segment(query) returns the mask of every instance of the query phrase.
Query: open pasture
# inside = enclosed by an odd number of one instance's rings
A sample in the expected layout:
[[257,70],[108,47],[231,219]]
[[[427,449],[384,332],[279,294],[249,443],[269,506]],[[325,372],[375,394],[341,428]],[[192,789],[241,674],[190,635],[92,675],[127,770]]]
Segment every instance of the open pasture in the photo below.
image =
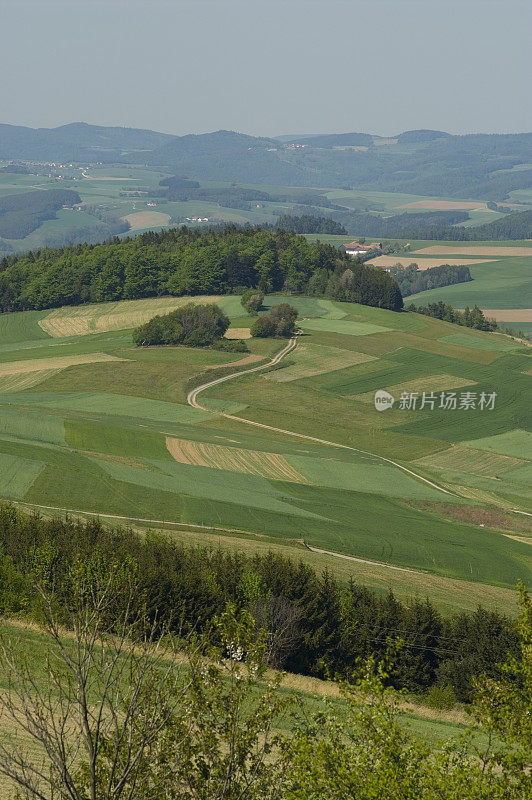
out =
[[414,251],[415,254],[424,255],[431,255],[452,256],[456,255],[479,256],[507,257],[532,256],[532,246],[524,246],[516,243],[502,246],[497,244],[485,245],[453,244],[433,245],[419,249]]
[[427,198],[406,204],[400,207],[401,209],[431,210],[462,210],[487,209],[486,203],[482,201],[452,200],[447,200],[431,199]]
[[383,267],[390,267],[399,265],[403,267],[407,267],[412,263],[416,263],[420,271],[440,266],[445,264],[451,266],[455,265],[464,266],[479,264],[490,263],[489,259],[452,258],[450,259],[443,256],[436,258],[431,258],[427,257],[417,258],[414,253],[412,256],[379,256],[367,262],[372,265]]
[[139,211],[137,212],[133,212],[122,217],[123,220],[129,223],[131,231],[142,230],[149,228],[164,227],[168,226],[171,218],[170,214],[154,211]]
[[372,323],[340,319],[341,320],[319,319],[304,319],[299,322],[301,328],[305,330],[318,331],[324,331],[354,336],[363,336],[375,333],[390,331],[390,328]]
[[9,455],[10,454],[0,453],[0,484],[2,487],[2,495],[7,498],[19,499],[25,494],[39,475],[46,465],[42,462],[34,461]]
[[489,477],[496,477],[501,473],[523,466],[525,463],[522,459],[486,452],[461,445],[454,445],[449,448],[424,457],[412,463],[443,470],[466,472]]
[[472,447],[496,453],[500,453],[518,458],[530,458],[532,451],[532,433],[527,430],[519,429],[510,430],[502,434],[498,434],[464,442],[464,443]]
[[496,334],[484,337],[471,335],[467,333],[458,333],[443,337],[440,341],[469,348],[477,348],[482,350],[508,352],[520,348],[520,344],[507,338],[501,337],[498,338]]
[[528,323],[532,323],[532,308],[514,309],[496,309],[491,308],[487,309],[482,309],[486,317],[511,324],[519,323],[520,324],[524,322]]
[[51,371],[58,371],[74,365],[98,363],[111,362],[115,362],[123,360],[115,356],[104,353],[93,353],[91,354],[68,355],[64,356],[59,355],[55,357],[36,359],[29,358],[21,361],[6,361],[0,364],[0,379],[6,376],[26,374],[34,372]]
[[19,392],[40,384],[44,382],[60,371],[56,369],[45,369],[43,370],[34,370],[29,372],[9,373],[0,376],[0,395],[12,392]]
[[[460,389],[466,386],[475,386],[476,382],[467,379],[445,374],[429,375],[389,386],[383,386],[381,387],[393,395],[398,403],[401,392],[416,393],[421,399],[423,392],[428,394],[432,393],[437,394],[443,391]],[[366,393],[354,395],[354,398],[360,402],[365,402],[372,403],[374,400],[374,390]]]
[[[11,492],[24,502],[138,518],[241,530],[247,547],[263,539],[284,546],[303,539],[316,547],[431,573],[420,582],[441,597],[431,579],[475,582],[474,596],[482,595],[482,582],[505,588],[530,575],[527,545],[470,522],[451,520],[415,504],[443,502],[449,496],[374,456],[321,445],[220,416],[220,409],[265,424],[334,441],[392,459],[437,483],[462,487],[453,502],[484,506],[511,495],[518,508],[524,501],[523,456],[501,453],[495,466],[504,478],[498,482],[480,468],[468,478],[458,464],[441,467],[416,461],[448,449],[450,442],[507,432],[526,425],[525,385],[528,362],[525,350],[480,350],[469,341],[510,342],[505,337],[477,334],[421,315],[395,313],[354,304],[279,295],[265,298],[266,307],[285,300],[299,307],[303,330],[298,347],[277,370],[245,376],[214,387],[201,396],[207,412],[185,406],[187,389],[204,381],[206,370],[251,361],[249,355],[191,348],[133,348],[129,328],[180,303],[218,301],[227,312],[233,327],[243,328],[248,320],[237,297],[160,298],[67,308],[17,318],[12,340],[0,349],[0,369],[19,369],[43,379],[38,385],[5,387],[0,399],[0,455],[42,466]],[[433,391],[471,386],[476,390],[501,390],[501,403],[491,417],[454,419],[436,412],[376,411],[372,404],[353,397],[385,387],[407,386],[406,390]],[[280,350],[282,341],[249,339],[254,360]],[[468,336],[467,346],[440,340],[455,335]],[[58,370],[46,375],[54,358],[67,359]],[[0,381],[19,377],[8,372]],[[90,362],[101,353],[107,360]]]

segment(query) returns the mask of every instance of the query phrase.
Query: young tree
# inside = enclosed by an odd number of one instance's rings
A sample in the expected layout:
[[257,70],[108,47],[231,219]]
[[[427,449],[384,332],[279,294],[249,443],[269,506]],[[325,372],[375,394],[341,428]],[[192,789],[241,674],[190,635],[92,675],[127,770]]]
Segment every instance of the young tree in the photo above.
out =
[[251,335],[257,337],[263,337],[278,336],[287,337],[292,335],[295,330],[295,322],[298,315],[298,310],[286,303],[282,303],[272,307],[270,311],[256,320],[251,327]]
[[[44,639],[40,655],[45,667],[39,670],[19,644],[2,633],[0,644],[0,661],[8,688],[0,694],[0,719],[22,736],[0,738],[0,773],[16,785],[19,796],[33,800],[132,800],[139,797],[154,800],[167,797],[165,786],[151,770],[154,756],[159,756],[164,734],[187,688],[177,675],[168,642],[164,648],[155,636],[156,625],[148,624],[135,596],[131,564],[105,564],[99,556],[86,561],[76,560],[68,574],[70,600],[67,607],[59,603],[52,584],[47,578],[49,564],[42,563],[36,587],[39,593]],[[174,750],[176,755],[186,738],[185,726],[175,730]]]
[[256,289],[249,289],[241,296],[241,304],[248,312],[254,316],[256,316],[261,308],[264,298],[264,294]]

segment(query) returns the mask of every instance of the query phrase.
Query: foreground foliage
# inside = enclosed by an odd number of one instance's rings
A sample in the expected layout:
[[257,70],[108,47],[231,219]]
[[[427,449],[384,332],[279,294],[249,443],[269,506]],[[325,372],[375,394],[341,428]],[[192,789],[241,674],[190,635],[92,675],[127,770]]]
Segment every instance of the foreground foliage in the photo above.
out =
[[[343,712],[328,706],[309,719],[293,707],[288,735],[280,730],[291,701],[280,689],[282,674],[266,674],[267,635],[248,611],[237,612],[231,603],[216,617],[206,635],[185,640],[157,629],[146,615],[138,585],[121,563],[105,564],[95,555],[84,561],[77,559],[67,572],[71,595],[70,608],[56,607],[54,587],[47,578],[47,559],[36,558],[31,576],[40,600],[43,671],[37,677],[17,643],[1,636],[0,659],[9,690],[0,693],[0,711],[16,735],[0,739],[0,772],[18,788],[18,797],[69,800],[163,800],[382,800],[527,800],[532,796],[529,768],[532,755],[529,719],[520,725],[521,715],[529,716],[532,705],[532,616],[529,596],[521,589],[520,650],[503,668],[504,677],[495,684],[480,677],[475,711],[487,734],[479,745],[467,733],[461,740],[431,747],[412,736],[398,720],[400,694],[387,686],[387,664],[401,643],[389,640],[385,660],[367,659],[341,688],[345,703]],[[126,610],[116,610],[114,601],[126,590],[129,600]]]

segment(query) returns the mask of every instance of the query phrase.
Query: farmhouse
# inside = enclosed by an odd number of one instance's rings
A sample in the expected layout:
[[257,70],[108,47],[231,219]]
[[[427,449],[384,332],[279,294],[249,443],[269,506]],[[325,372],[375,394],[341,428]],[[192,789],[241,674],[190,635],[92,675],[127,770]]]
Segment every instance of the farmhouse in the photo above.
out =
[[361,254],[371,253],[382,250],[382,243],[362,244],[358,242],[352,242],[340,246],[339,250],[344,253],[350,256],[355,256]]

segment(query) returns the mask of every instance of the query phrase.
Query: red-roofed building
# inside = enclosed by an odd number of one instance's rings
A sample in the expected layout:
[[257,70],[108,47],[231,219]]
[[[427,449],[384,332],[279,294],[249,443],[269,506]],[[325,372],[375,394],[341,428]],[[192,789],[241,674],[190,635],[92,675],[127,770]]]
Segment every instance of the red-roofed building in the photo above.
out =
[[361,254],[366,254],[375,251],[375,255],[382,250],[382,243],[362,244],[358,242],[352,242],[340,246],[339,250],[350,256],[355,256]]

